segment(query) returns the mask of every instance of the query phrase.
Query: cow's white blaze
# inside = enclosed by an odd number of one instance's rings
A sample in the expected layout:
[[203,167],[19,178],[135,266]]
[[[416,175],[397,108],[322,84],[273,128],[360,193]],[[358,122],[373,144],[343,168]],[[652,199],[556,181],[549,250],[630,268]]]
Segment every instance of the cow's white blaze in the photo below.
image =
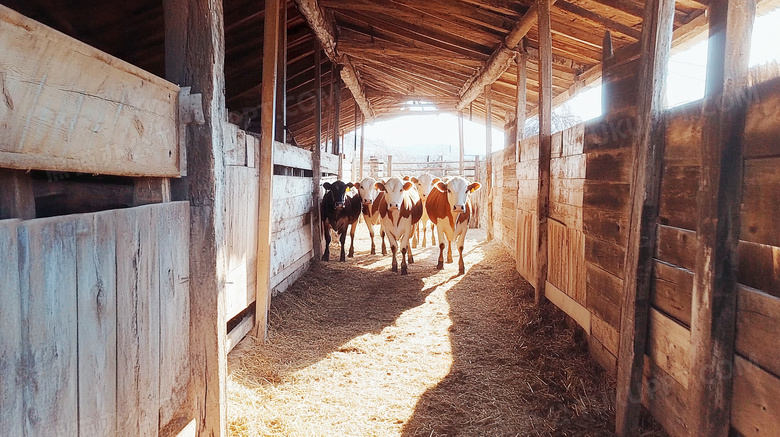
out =
[[412,182],[414,182],[419,194],[422,201],[424,202],[433,186],[433,182],[436,178],[430,174],[426,173],[421,175],[417,178],[411,178]]
[[376,179],[369,177],[365,177],[360,183],[358,187],[358,191],[361,197],[364,204],[372,204],[375,200],[379,192],[379,191],[376,187]]
[[384,183],[385,199],[388,205],[388,209],[393,210],[398,210],[404,200],[404,192],[407,191],[413,187],[413,183],[408,181],[405,182],[399,178],[395,177],[390,178]]
[[445,185],[447,189],[448,202],[453,207],[453,211],[464,212],[468,198],[469,190],[469,182],[461,177],[455,177],[448,181]]

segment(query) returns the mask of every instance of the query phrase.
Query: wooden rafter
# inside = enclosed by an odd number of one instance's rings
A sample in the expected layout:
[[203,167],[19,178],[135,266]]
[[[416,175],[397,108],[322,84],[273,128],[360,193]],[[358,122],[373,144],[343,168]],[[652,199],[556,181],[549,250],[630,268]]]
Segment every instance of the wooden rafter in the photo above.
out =
[[352,94],[366,119],[372,119],[375,115],[372,109],[369,101],[366,97],[358,75],[348,56],[339,54],[336,48],[336,35],[333,29],[333,24],[326,20],[316,0],[294,0],[299,10],[314,32],[317,39],[320,43],[329,59],[333,62],[342,66],[341,75],[343,81]]

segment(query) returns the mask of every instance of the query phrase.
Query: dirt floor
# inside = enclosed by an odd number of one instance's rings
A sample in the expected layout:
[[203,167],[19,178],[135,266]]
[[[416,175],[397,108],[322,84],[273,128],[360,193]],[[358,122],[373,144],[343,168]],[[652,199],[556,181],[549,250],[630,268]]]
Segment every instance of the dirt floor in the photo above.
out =
[[[273,298],[270,319],[270,342],[263,345],[248,337],[229,355],[228,410],[231,436],[283,435],[288,436],[456,435],[609,436],[614,426],[614,382],[588,357],[586,341],[568,326],[562,313],[548,305],[543,310],[533,307],[533,288],[515,273],[513,259],[496,243],[486,243],[484,230],[470,230],[466,246],[466,275],[457,276],[457,258],[442,271],[434,270],[439,249],[414,249],[415,262],[406,277],[390,271],[390,256],[369,255],[368,231],[360,223],[354,259],[318,264],[281,296]],[[642,436],[665,435],[644,417]],[[331,247],[331,260],[338,260],[338,245]]]

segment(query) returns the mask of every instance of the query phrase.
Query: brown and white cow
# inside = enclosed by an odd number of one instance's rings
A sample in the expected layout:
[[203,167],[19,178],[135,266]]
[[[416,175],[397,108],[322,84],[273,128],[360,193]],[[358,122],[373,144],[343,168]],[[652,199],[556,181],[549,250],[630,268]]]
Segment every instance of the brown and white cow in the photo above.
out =
[[451,243],[455,240],[460,254],[459,265],[459,274],[465,274],[465,265],[463,259],[463,248],[472,209],[468,194],[480,189],[481,185],[477,182],[469,184],[467,180],[461,177],[453,177],[446,182],[440,181],[435,184],[433,190],[429,193],[426,204],[426,209],[429,217],[434,223],[438,231],[440,253],[436,269],[443,269],[443,253],[445,245],[444,236],[450,244],[448,255],[449,260],[451,263]]
[[[433,188],[434,184],[441,180],[439,178],[427,173],[425,173],[416,178],[413,177],[409,179],[414,183],[424,207],[428,195]],[[415,228],[414,235],[411,247],[416,248],[419,240],[420,229],[422,229],[422,247],[426,247],[427,226],[429,219],[426,209],[423,207],[423,214],[419,223]],[[434,235],[434,224],[431,220],[431,244],[433,247],[436,243]]]
[[382,227],[381,216],[379,210],[380,206],[384,200],[384,193],[376,188],[376,179],[369,177],[365,177],[361,182],[357,184],[359,193],[362,200],[362,214],[371,238],[371,246],[370,255],[376,254],[376,250],[374,240],[375,235],[374,230],[374,225],[380,225],[380,232],[382,256],[387,254],[385,242],[385,233]]
[[423,207],[418,194],[411,181],[404,181],[396,177],[391,177],[385,182],[376,182],[376,188],[384,192],[384,198],[380,205],[380,214],[382,218],[382,227],[388,238],[392,254],[392,271],[398,271],[398,265],[396,255],[400,248],[401,256],[401,274],[407,274],[407,257],[409,265],[414,262],[409,246],[409,242],[414,226],[421,218]]

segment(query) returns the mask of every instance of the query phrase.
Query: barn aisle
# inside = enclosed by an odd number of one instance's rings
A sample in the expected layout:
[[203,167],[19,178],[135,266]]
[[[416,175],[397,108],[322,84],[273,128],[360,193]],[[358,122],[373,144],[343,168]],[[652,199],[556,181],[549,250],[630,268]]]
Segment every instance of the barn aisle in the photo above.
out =
[[[286,436],[447,435],[609,435],[614,426],[613,384],[590,359],[583,341],[573,341],[561,314],[550,309],[538,310],[532,307],[532,287],[515,273],[513,260],[495,243],[484,243],[485,231],[471,229],[466,246],[466,276],[457,276],[457,258],[441,272],[434,269],[439,250],[430,248],[414,250],[416,264],[410,265],[408,277],[389,272],[390,257],[367,254],[370,245],[364,224],[359,226],[355,258],[342,263],[332,261],[313,268],[281,297],[274,298],[270,318],[270,342],[262,346],[249,337],[229,355],[228,406],[230,436],[282,435]],[[654,427],[641,435],[664,435]],[[331,247],[331,259],[339,259],[336,244]]]

